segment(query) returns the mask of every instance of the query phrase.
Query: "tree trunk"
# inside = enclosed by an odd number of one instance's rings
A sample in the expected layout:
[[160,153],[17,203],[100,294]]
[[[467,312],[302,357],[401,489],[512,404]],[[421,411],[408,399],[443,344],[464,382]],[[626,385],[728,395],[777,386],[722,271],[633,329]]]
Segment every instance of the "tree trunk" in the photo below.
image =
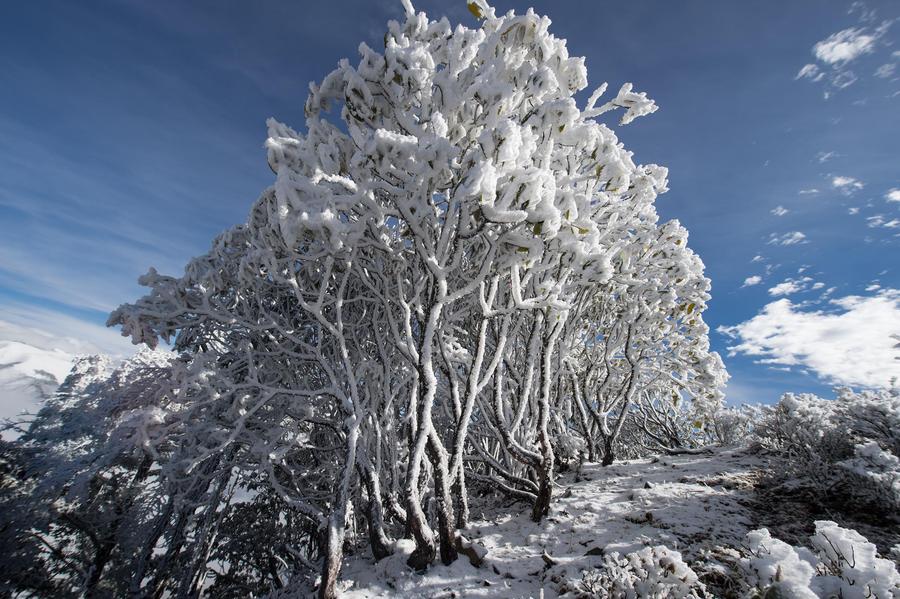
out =
[[562,318],[560,314],[558,323],[554,323],[550,333],[543,344],[541,359],[541,389],[538,399],[538,436],[541,458],[537,471],[538,492],[532,510],[532,520],[539,523],[549,512],[549,508],[552,497],[552,488],[554,475],[555,457],[549,432],[550,394],[552,374],[552,359],[557,339],[562,327]]
[[339,481],[335,499],[334,508],[329,518],[326,541],[326,547],[321,578],[318,595],[319,599],[333,599],[337,598],[336,585],[342,564],[346,522],[351,498],[351,484],[356,465],[356,457],[359,427],[359,422],[355,415],[351,414],[345,418],[345,428],[347,432],[345,461]]
[[[418,402],[417,419],[417,429],[415,435],[415,442],[411,450],[406,484],[407,520],[408,529],[417,545],[406,563],[415,570],[423,570],[434,561],[436,554],[434,536],[421,505],[421,499],[418,486],[423,463],[430,436],[433,431],[432,410],[437,390],[437,381],[434,370],[433,357],[433,342],[443,305],[438,301],[433,301],[430,305],[419,348],[419,355],[417,371],[417,392],[415,398]],[[441,280],[442,289],[438,292],[442,297],[446,291],[446,282]]]
[[454,545],[455,529],[455,520],[453,514],[453,502],[450,491],[450,479],[447,453],[436,433],[432,430],[429,440],[428,449],[429,458],[432,463],[435,479],[435,492],[437,500],[439,547],[442,563],[448,565],[457,559],[458,555]]
[[364,473],[368,498],[365,514],[369,533],[369,539],[373,557],[377,561],[391,554],[389,547],[390,542],[384,530],[384,511],[381,499],[380,481],[376,472],[370,467],[366,467]]
[[453,495],[455,499],[456,513],[456,529],[463,529],[467,528],[469,520],[469,510],[467,492],[468,494],[465,475],[465,468],[461,460],[459,468],[453,487]]

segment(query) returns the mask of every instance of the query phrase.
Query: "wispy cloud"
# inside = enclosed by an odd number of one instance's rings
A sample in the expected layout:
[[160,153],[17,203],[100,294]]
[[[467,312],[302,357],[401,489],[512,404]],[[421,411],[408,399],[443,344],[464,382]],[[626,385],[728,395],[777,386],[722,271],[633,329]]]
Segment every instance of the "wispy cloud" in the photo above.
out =
[[767,243],[769,245],[780,245],[784,246],[807,243],[807,236],[803,233],[799,231],[794,231],[780,235],[774,234],[776,233],[771,234]]
[[880,78],[887,79],[893,76],[896,68],[896,65],[892,63],[887,63],[878,67],[875,72],[875,76]]
[[805,195],[812,195],[820,193],[819,189],[813,188],[809,188],[805,189],[801,189],[798,194]]
[[780,205],[770,211],[772,215],[779,216],[783,216],[789,212],[787,209]]
[[825,73],[821,71],[817,65],[810,62],[802,67],[795,76],[795,80],[803,78],[811,79],[813,81],[817,82],[824,78]]
[[784,298],[768,304],[754,317],[737,325],[716,329],[736,342],[728,348],[731,356],[741,354],[759,358],[760,363],[785,366],[799,366],[810,370],[827,382],[867,387],[887,387],[897,372],[897,358],[896,340],[891,336],[900,333],[900,290],[888,289],[869,297],[849,296],[831,301],[834,311],[806,311]]
[[[815,43],[811,49],[816,62],[803,65],[796,74],[795,79],[805,79],[815,82],[825,81],[834,89],[843,89],[853,85],[859,78],[849,66],[863,56],[875,53],[878,48],[884,44],[879,42],[889,29],[892,22],[887,20],[875,27],[871,26],[875,19],[875,12],[867,9],[853,10],[848,14],[860,13],[860,26],[845,28]],[[831,97],[832,91],[825,90],[824,95],[826,100]],[[891,76],[880,74],[876,70],[876,75],[882,77]]]
[[883,215],[879,214],[867,218],[867,226],[871,228],[881,228],[896,229],[900,228],[900,220],[895,218],[889,219]]
[[848,176],[833,176],[831,182],[833,188],[845,194],[851,194],[856,191],[860,190],[864,188],[864,184],[856,178]]
[[885,199],[889,202],[900,202],[900,188],[892,188],[884,195]]

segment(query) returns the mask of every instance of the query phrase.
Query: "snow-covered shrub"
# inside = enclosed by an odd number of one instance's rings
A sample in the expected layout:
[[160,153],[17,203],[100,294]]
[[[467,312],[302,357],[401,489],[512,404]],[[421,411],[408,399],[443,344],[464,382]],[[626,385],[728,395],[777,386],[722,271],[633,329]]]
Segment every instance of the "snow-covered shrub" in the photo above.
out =
[[880,598],[900,597],[900,575],[892,561],[877,557],[876,547],[856,531],[843,528],[830,521],[816,521],[816,533],[811,538],[811,543],[819,560],[817,567],[818,576],[814,582],[820,596],[847,599]]
[[743,582],[749,595],[787,597],[798,599],[836,598],[847,599],[888,599],[900,597],[900,575],[891,561],[877,556],[876,547],[856,531],[843,528],[830,521],[815,521],[816,530],[810,539],[812,549],[792,546],[771,536],[768,530],[762,529],[749,532],[739,565],[744,575]]
[[617,553],[608,554],[597,568],[584,572],[579,587],[583,597],[603,599],[685,599],[705,596],[704,584],[700,583],[696,574],[682,559],[681,554],[664,546],[653,546],[621,556]]
[[811,591],[810,586],[816,572],[812,553],[807,548],[796,548],[771,536],[767,529],[752,530],[747,536],[746,557],[740,562],[746,577],[745,582],[754,589],[778,592],[780,596],[792,597],[798,599],[814,599],[818,596]]
[[856,445],[854,449],[854,457],[837,463],[842,470],[844,475],[855,480],[861,484],[853,487],[859,489],[864,489],[868,498],[874,503],[882,505],[900,507],[900,458],[896,455],[883,449],[874,440],[863,444]]
[[754,435],[762,445],[781,453],[787,458],[785,476],[798,479],[799,487],[811,490],[810,497],[819,500],[825,498],[845,510],[877,510],[895,521],[900,510],[900,397],[895,390],[858,392],[839,388],[836,400],[823,399],[811,394],[785,394],[777,405],[763,411],[761,418],[754,425]]
[[745,405],[740,407],[723,407],[714,414],[707,429],[710,442],[724,446],[735,446],[744,443],[752,434],[753,426],[759,415],[759,407]]

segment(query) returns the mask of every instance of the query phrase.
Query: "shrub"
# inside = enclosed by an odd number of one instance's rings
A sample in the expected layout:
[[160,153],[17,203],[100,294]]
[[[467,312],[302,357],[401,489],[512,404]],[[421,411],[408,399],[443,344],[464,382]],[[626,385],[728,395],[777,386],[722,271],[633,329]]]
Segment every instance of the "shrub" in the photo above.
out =
[[601,599],[609,598],[626,599],[636,598],[659,599],[682,599],[706,596],[703,584],[699,582],[697,574],[682,560],[681,554],[664,546],[648,547],[622,556],[616,552],[607,556],[599,567],[593,570],[584,572],[579,586],[583,596]]

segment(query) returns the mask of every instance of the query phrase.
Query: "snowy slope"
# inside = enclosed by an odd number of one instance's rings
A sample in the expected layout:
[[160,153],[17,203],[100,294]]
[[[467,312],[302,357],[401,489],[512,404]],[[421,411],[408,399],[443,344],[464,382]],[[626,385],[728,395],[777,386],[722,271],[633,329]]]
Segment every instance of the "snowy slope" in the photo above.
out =
[[3,314],[12,320],[0,320],[0,420],[17,416],[23,412],[36,412],[44,400],[52,394],[69,373],[76,356],[83,355],[102,354],[120,357],[133,353],[132,345],[111,330],[70,317],[55,315],[45,310],[34,308],[25,311],[10,309]]
[[391,596],[441,598],[457,597],[554,598],[581,578],[581,572],[600,562],[602,553],[634,551],[644,546],[662,544],[681,552],[687,562],[715,544],[739,545],[748,531],[755,528],[750,503],[756,471],[764,467],[764,458],[737,450],[720,450],[714,455],[702,454],[641,460],[605,468],[598,465],[586,465],[581,473],[563,476],[550,517],[541,524],[531,522],[522,503],[509,509],[518,515],[480,514],[473,505],[473,522],[465,535],[487,547],[488,555],[481,568],[473,568],[463,556],[450,566],[437,565],[422,576],[414,573],[403,563],[413,547],[411,540],[398,541],[396,554],[377,563],[360,556],[348,559],[343,572],[345,598],[362,599]]
[[5,340],[0,342],[0,419],[13,417],[25,411],[32,412],[36,411],[44,400],[52,394],[71,368],[74,355],[59,349],[44,349],[23,342]]

